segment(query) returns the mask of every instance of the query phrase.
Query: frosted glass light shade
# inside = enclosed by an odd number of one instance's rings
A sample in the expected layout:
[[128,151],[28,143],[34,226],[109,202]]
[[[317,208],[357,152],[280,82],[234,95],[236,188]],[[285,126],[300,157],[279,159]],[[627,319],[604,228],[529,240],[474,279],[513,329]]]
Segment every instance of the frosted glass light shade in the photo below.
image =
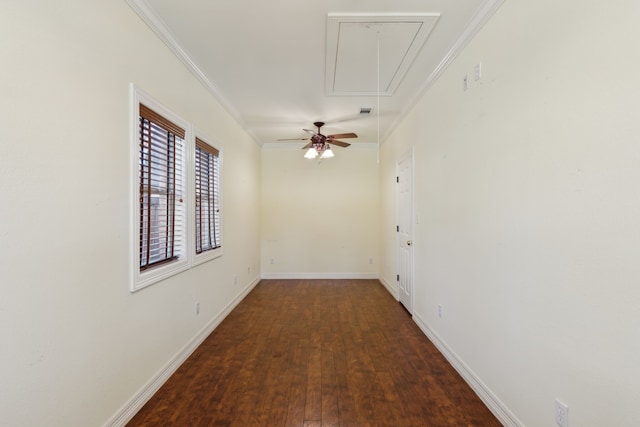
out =
[[322,159],[335,157],[334,156],[333,152],[328,144],[327,145],[321,157]]
[[318,154],[314,147],[310,147],[305,154],[304,157],[308,159],[312,159],[316,158]]

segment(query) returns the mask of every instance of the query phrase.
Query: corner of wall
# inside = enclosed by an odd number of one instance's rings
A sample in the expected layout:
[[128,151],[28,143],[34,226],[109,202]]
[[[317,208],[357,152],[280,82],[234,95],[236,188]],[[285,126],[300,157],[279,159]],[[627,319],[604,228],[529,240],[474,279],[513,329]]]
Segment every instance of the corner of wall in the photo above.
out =
[[215,316],[192,338],[133,396],[104,424],[104,427],[124,427],[187,359],[205,340],[217,327],[260,281],[260,277],[256,277],[228,304]]
[[437,348],[462,377],[503,425],[509,427],[523,427],[522,423],[490,389],[486,385],[462,359],[446,344],[434,330],[429,327],[419,315],[414,313],[413,320],[427,337]]

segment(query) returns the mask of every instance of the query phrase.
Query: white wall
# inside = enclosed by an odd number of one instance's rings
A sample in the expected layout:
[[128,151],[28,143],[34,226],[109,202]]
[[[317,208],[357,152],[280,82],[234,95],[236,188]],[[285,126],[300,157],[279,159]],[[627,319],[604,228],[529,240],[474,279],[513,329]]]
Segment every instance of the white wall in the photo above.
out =
[[[382,147],[380,175],[383,183],[395,173],[395,162],[410,146],[415,148],[415,202],[420,221],[415,230],[415,314],[417,322],[451,352],[513,416],[512,422],[530,426],[554,426],[554,399],[559,398],[569,405],[570,425],[585,427],[640,425],[640,285],[640,194],[640,126],[638,100],[640,89],[640,55],[638,51],[640,2],[624,0],[604,4],[596,1],[511,1],[505,4],[417,104]],[[381,214],[381,247],[394,240],[392,211]],[[381,275],[390,282],[395,272],[395,251],[385,250]],[[463,92],[462,78],[482,61],[483,78]],[[382,208],[395,205],[394,187],[382,184]],[[437,317],[437,304],[443,304],[444,317]]]
[[[0,142],[0,424],[6,426],[100,426],[113,416],[175,357],[259,276],[260,150],[182,64],[123,1],[89,2],[78,0],[55,2],[43,1],[3,2],[0,14],[0,122],[3,132]],[[130,82],[134,83],[213,138],[224,151],[224,256],[133,294],[129,292],[131,186],[129,162]],[[195,316],[194,301],[200,301],[201,315]]]
[[[109,420],[258,277],[262,263],[265,274],[380,274],[387,283],[395,283],[395,175],[395,161],[411,147],[415,149],[416,234],[415,239],[415,320],[451,351],[524,426],[553,425],[553,402],[556,396],[570,405],[571,426],[632,425],[639,424],[640,296],[640,229],[638,107],[640,59],[638,53],[640,4],[631,0],[603,4],[592,1],[508,1],[409,114],[383,146],[379,173],[374,151],[338,150],[333,161],[304,163],[299,150],[262,152],[124,2],[4,2],[0,19],[0,126],[0,339],[0,412],[3,426],[98,426]],[[128,292],[130,259],[129,82],[133,82],[215,139],[224,151],[224,256],[134,294]],[[482,60],[484,77],[463,93],[462,76]],[[194,301],[201,301],[201,315],[195,316]],[[437,317],[437,304],[444,305],[443,319]],[[349,161],[350,174],[338,167]]]
[[378,277],[378,258],[379,200],[377,146],[373,144],[334,149],[335,157],[322,161],[305,159],[299,144],[281,145],[274,144],[263,148],[262,163],[262,277],[355,278]]

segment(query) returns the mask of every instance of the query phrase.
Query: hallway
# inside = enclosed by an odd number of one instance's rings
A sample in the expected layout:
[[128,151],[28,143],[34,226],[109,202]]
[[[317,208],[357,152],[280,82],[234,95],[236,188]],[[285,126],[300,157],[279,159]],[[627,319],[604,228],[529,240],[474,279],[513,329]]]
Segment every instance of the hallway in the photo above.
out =
[[263,280],[216,329],[130,422],[128,426],[360,426],[413,426],[501,426],[498,421],[413,322],[408,314],[377,280]]

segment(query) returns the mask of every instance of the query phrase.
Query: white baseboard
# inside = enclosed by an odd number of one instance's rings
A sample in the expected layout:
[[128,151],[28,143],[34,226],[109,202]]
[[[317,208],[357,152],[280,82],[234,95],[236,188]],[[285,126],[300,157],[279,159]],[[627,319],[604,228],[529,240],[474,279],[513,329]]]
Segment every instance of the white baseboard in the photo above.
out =
[[262,273],[262,279],[337,279],[378,279],[378,273]]
[[225,306],[223,310],[210,321],[181,349],[172,357],[162,369],[158,372],[115,414],[104,424],[104,427],[124,427],[169,378],[195,350],[243,299],[259,282],[261,278],[257,277],[242,290],[230,303]]
[[396,300],[397,302],[399,299],[399,295],[397,287],[394,287],[389,284],[384,278],[380,277],[379,280],[381,283]]
[[504,426],[511,427],[525,427],[504,404],[464,362],[439,336],[436,332],[427,325],[419,315],[413,314],[413,320],[422,331],[438,349],[475,392],[489,409]]
[[[119,410],[105,423],[103,427],[124,427],[179,367],[258,283],[261,279],[257,277],[248,285],[216,316],[210,321],[180,350]],[[522,427],[524,426],[480,379],[436,333],[422,319],[419,315],[413,314],[413,320],[475,392],[496,417],[507,427]],[[359,273],[352,274],[338,273],[334,274],[318,273],[307,273],[303,274],[291,273],[289,274],[264,274],[261,278],[268,279],[378,279],[397,301],[398,299],[397,290],[391,286],[382,278],[378,278],[377,274]]]

